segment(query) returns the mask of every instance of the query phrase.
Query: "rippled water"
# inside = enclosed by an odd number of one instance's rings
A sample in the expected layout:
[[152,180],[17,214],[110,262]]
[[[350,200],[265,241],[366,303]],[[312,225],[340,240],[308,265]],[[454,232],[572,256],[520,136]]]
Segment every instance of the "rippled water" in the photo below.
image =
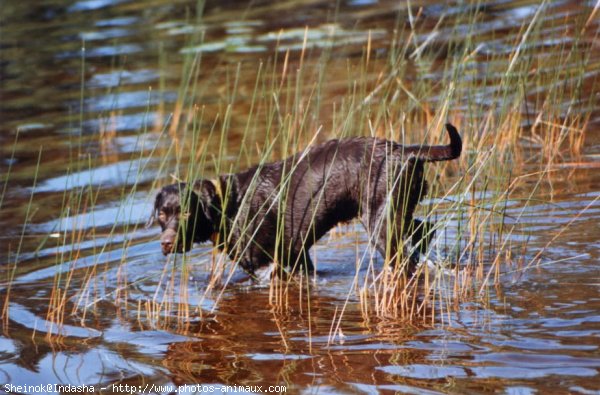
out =
[[[493,1],[485,4],[429,2],[355,1],[207,2],[201,16],[195,1],[57,0],[48,2],[8,2],[0,8],[0,186],[7,185],[0,199],[0,265],[3,332],[0,336],[0,384],[29,385],[57,384],[94,385],[97,391],[119,392],[109,385],[135,385],[135,392],[171,393],[177,385],[252,386],[286,386],[288,393],[506,393],[511,394],[600,393],[600,161],[599,27],[596,1]],[[282,120],[312,130],[336,123],[335,111],[370,105],[385,78],[396,78],[403,111],[430,114],[444,100],[441,85],[447,84],[444,60],[470,47],[460,80],[477,87],[454,100],[453,116],[462,118],[467,153],[490,148],[468,146],[478,132],[466,126],[485,124],[485,115],[502,113],[502,107],[524,95],[522,153],[505,159],[513,162],[518,191],[505,202],[503,222],[520,225],[508,240],[517,247],[526,242],[527,250],[506,258],[498,284],[486,286],[479,283],[436,315],[410,322],[363,312],[355,286],[371,275],[367,265],[356,265],[372,256],[363,230],[351,223],[313,248],[319,272],[309,290],[295,286],[283,308],[270,303],[270,287],[248,286],[242,273],[234,272],[225,291],[205,292],[218,258],[207,245],[194,249],[183,266],[180,258],[163,258],[157,241],[158,229],[145,227],[155,190],[194,161],[194,153],[183,131],[179,105],[186,96],[201,110],[200,133],[228,134],[222,169],[209,160],[199,174],[213,175],[236,163],[243,169],[260,158],[252,146],[267,142],[273,120],[253,106],[258,75],[308,68],[303,81],[322,81],[317,90],[311,82],[302,87],[315,99],[306,110],[306,121]],[[558,119],[579,114],[585,119],[585,137],[578,155],[565,154],[546,166],[543,130],[530,127],[554,81],[548,77],[554,67],[564,67],[564,96],[557,97]],[[530,72],[506,90],[506,71],[517,48],[532,53]],[[403,75],[384,76],[390,52],[402,47],[396,37],[411,40]],[[458,214],[439,235],[441,256],[447,255],[462,226]],[[583,42],[586,51],[565,63],[543,62]],[[282,109],[292,108],[295,82],[281,82]],[[478,205],[492,207],[493,192],[478,191]],[[536,39],[519,42],[532,20],[543,21],[529,33]],[[216,154],[220,146],[207,139],[208,152]],[[417,91],[417,81],[426,81],[431,91]],[[469,166],[468,157],[452,170],[456,173]],[[362,66],[367,47],[371,50],[368,65]],[[284,155],[285,148],[276,147],[272,156]],[[11,390],[34,394],[32,387]],[[579,86],[575,100],[568,89]],[[544,178],[530,176],[544,170]]]

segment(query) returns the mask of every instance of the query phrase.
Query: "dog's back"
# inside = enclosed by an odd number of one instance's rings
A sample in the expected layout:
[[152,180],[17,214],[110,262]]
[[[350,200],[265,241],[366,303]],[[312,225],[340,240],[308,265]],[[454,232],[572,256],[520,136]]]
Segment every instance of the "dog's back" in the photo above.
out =
[[307,251],[317,240],[338,223],[359,218],[370,232],[377,232],[385,209],[386,199],[391,201],[402,225],[398,233],[403,233],[412,221],[413,211],[428,188],[423,176],[423,163],[429,161],[451,160],[459,156],[462,146],[460,137],[453,125],[446,125],[451,142],[445,146],[404,146],[392,141],[363,137],[329,141],[302,151],[283,161],[261,165],[233,175],[226,181],[236,198],[233,204],[236,208],[233,240],[238,247],[233,255],[246,255],[249,261],[274,260],[291,261]]

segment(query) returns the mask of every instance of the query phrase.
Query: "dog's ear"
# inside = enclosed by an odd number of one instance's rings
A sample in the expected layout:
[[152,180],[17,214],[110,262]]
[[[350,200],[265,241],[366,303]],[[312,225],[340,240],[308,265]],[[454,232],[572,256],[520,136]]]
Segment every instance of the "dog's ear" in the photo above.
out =
[[151,214],[145,225],[145,228],[148,229],[151,227],[156,219],[157,214],[162,201],[162,192],[158,192],[155,198],[154,206],[153,206]]
[[215,209],[217,204],[218,198],[217,190],[214,183],[208,180],[200,180],[195,184],[195,189],[198,194],[200,203],[202,206],[202,210],[206,217],[213,219],[215,213]]
[[212,200],[215,193],[214,187],[210,181],[202,180],[194,182],[193,186],[188,185],[188,188],[181,188],[184,193],[183,199],[185,199],[185,203],[182,207],[182,216],[186,216],[189,232],[191,232],[192,237],[195,242],[202,242],[208,240],[213,233],[215,228],[216,215],[213,215]]
[[206,215],[210,215],[210,206],[213,205],[217,196],[217,189],[212,181],[206,180],[200,180],[195,182],[194,188],[202,205],[202,210]]
[[206,195],[206,197],[212,197],[215,193],[216,195],[216,189],[212,181],[204,179],[196,181],[194,188],[198,193],[202,195]]

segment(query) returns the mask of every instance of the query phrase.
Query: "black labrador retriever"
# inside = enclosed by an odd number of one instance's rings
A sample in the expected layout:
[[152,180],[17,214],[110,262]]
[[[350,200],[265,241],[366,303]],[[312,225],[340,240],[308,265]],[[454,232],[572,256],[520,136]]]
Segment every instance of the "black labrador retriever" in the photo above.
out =
[[178,183],[163,187],[156,197],[150,225],[156,217],[162,229],[161,244],[163,254],[189,251],[194,243],[210,240],[249,273],[275,262],[279,268],[292,272],[298,268],[310,273],[315,269],[308,252],[311,246],[336,224],[359,218],[379,251],[390,263],[405,262],[404,272],[412,275],[417,265],[420,252],[424,252],[433,234],[432,225],[413,218],[415,207],[427,192],[427,184],[423,175],[425,162],[451,160],[459,157],[462,149],[461,137],[453,125],[445,124],[451,144],[443,146],[404,146],[393,141],[361,137],[330,141],[311,147],[282,161],[258,165],[240,173],[223,175],[214,180],[201,179],[192,184]]

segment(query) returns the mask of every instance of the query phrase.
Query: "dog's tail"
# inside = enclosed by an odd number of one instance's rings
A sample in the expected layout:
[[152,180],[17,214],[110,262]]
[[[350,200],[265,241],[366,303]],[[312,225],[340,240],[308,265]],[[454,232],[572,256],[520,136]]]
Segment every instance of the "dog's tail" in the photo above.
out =
[[462,140],[456,128],[450,123],[445,124],[450,140],[450,144],[446,145],[432,146],[420,146],[415,154],[421,159],[428,162],[437,161],[444,161],[456,159],[460,156],[462,149]]

